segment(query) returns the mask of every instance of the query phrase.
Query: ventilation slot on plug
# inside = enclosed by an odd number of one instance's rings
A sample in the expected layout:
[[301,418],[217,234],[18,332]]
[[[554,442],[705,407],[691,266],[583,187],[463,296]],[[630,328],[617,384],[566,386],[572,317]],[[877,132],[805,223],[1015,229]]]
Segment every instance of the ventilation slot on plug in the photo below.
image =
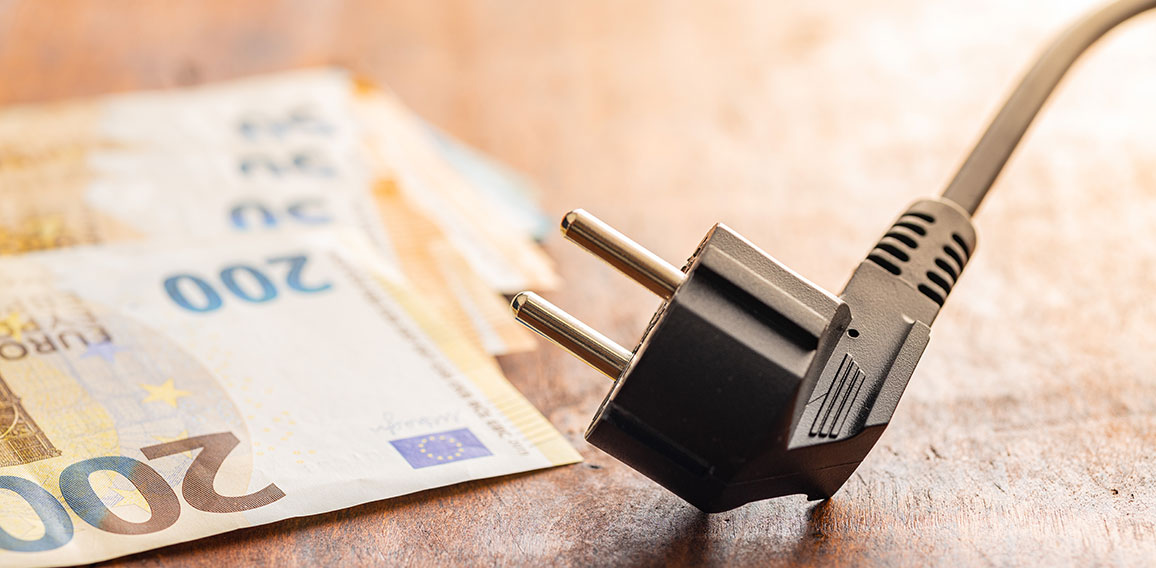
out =
[[896,222],[875,247],[868,259],[896,276],[902,275],[903,271],[901,265],[910,262],[913,255],[919,248],[921,239],[929,233],[925,224],[934,222],[934,218],[928,215],[907,213]]
[[887,270],[937,304],[942,306],[960,277],[974,248],[974,233],[968,218],[952,205],[930,200],[925,200],[916,203],[896,220],[869,255],[867,259]]

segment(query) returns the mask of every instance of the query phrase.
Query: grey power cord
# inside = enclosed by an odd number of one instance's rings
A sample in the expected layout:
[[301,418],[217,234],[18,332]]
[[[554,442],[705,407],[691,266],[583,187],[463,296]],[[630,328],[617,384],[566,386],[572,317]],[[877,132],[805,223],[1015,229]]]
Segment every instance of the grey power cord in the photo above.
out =
[[942,196],[956,203],[973,215],[1044,104],[1074,62],[1093,44],[1111,30],[1131,18],[1156,7],[1155,0],[1120,0],[1086,16],[1057,37],[1050,46],[1025,75],[944,191]]

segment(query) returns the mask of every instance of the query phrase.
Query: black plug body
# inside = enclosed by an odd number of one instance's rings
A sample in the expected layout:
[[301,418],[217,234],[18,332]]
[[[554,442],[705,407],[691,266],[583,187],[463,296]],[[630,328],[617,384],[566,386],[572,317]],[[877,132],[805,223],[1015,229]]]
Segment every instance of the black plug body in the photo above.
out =
[[565,235],[665,297],[635,350],[628,352],[532,294],[520,294],[513,305],[520,320],[617,380],[585,433],[587,440],[707,512],[725,511],[752,501],[799,493],[814,499],[830,497],[842,486],[873,446],[885,428],[928,341],[931,324],[974,249],[976,235],[967,214],[948,200],[926,200],[915,203],[896,221],[854,273],[838,298],[798,275],[722,224],[714,226],[682,271],[655,265],[656,257],[582,211],[570,213],[562,225]]

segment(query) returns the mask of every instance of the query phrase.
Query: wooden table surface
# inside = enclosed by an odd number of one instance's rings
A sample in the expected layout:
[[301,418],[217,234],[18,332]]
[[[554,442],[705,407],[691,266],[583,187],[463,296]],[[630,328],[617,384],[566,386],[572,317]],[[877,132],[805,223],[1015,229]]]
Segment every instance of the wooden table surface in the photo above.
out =
[[[724,221],[809,278],[834,291],[906,203],[941,189],[1019,72],[1055,31],[1094,4],[1091,0],[808,2],[517,1],[375,2],[266,1],[66,2],[0,0],[0,104],[189,84],[315,64],[340,64],[389,85],[427,118],[530,175],[544,190],[544,206],[553,214],[584,206],[673,261],[684,259],[713,222]],[[141,566],[468,564],[753,564],[1151,564],[1156,549],[1156,236],[1156,14],[1120,29],[1081,63],[1030,134],[978,217],[979,251],[935,326],[932,341],[886,434],[847,485],[827,503],[787,497],[708,517],[583,442],[582,432],[609,384],[555,347],[501,360],[510,378],[584,454],[585,464],[462,485],[237,532],[129,557],[113,564]],[[633,344],[658,301],[625,278],[556,237],[546,243],[566,282],[547,297],[624,344]]]

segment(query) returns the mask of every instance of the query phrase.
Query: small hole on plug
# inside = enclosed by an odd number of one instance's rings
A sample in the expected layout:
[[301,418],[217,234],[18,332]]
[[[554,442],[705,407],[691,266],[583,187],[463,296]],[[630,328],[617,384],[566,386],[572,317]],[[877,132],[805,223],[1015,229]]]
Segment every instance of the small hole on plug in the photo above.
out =
[[858,330],[853,328],[847,331],[848,335],[853,338],[857,338],[860,334]]

